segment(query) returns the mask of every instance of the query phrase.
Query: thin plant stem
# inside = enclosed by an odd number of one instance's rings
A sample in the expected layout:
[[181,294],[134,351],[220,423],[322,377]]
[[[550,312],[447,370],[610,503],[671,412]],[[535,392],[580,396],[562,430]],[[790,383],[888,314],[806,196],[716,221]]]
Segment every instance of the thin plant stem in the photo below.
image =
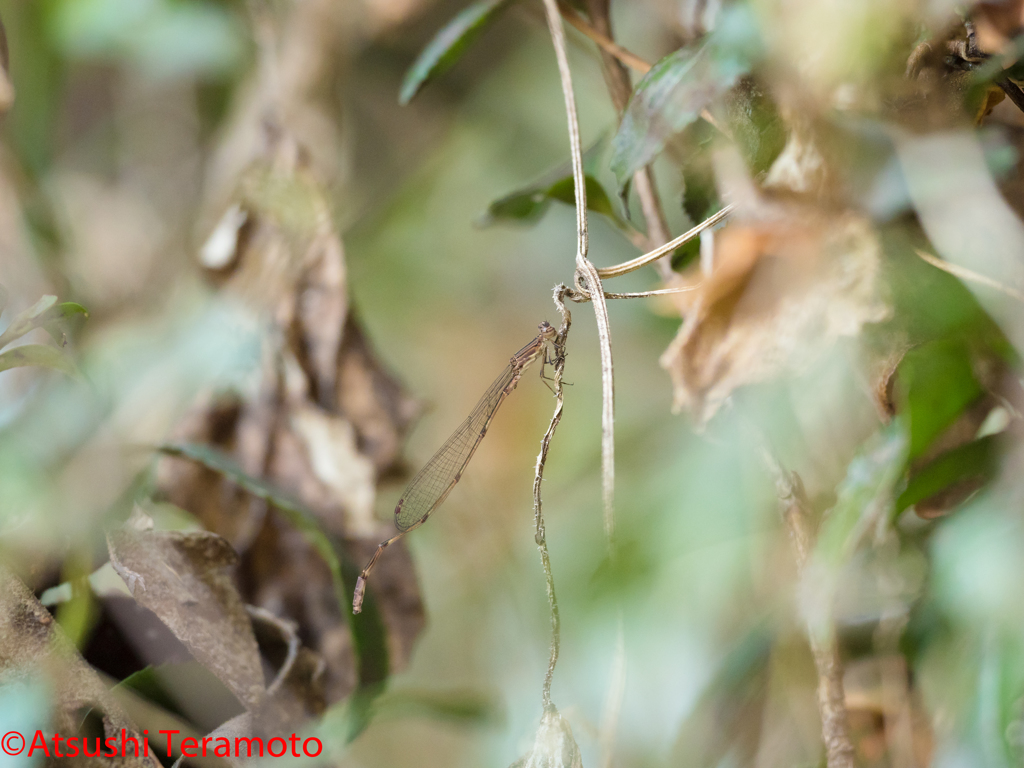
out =
[[566,112],[574,181],[577,224],[577,262],[585,260],[589,251],[585,177],[583,167],[582,153],[578,118],[571,73],[568,62],[564,32],[557,6],[556,0],[543,0],[546,13],[546,18],[555,50]]
[[603,278],[617,277],[635,271],[652,262],[656,261],[666,254],[674,250],[703,231],[717,224],[734,210],[734,206],[727,205],[704,221],[667,243],[651,251],[626,262],[611,267],[603,268],[597,270],[598,275]]
[[[647,241],[646,250],[660,246],[670,239],[668,226],[657,190],[652,167],[648,165],[637,170],[633,177],[633,186],[640,204],[647,231]],[[615,55],[601,46],[601,67],[611,100],[620,118],[627,108],[632,92],[632,84],[629,73]],[[613,37],[610,15],[610,0],[587,0],[587,7],[592,26],[597,33],[611,41]],[[671,265],[667,259],[660,259],[653,264],[663,281],[668,280],[672,272]]]
[[[645,298],[655,296],[685,293],[699,289],[702,284],[694,284],[696,285],[674,288],[651,290],[653,291],[617,293],[605,291],[604,298],[613,300]],[[569,290],[566,294],[566,298],[576,303],[586,303],[591,301],[591,297],[589,291],[582,289],[580,290]]]
[[544,0],[547,20],[556,55],[566,110],[574,179],[577,222],[577,243],[576,266],[577,280],[584,280],[593,290],[593,302],[599,338],[602,376],[602,490],[605,534],[611,548],[614,535],[614,381],[609,319],[600,276],[597,270],[587,257],[588,247],[586,193],[578,119],[571,74],[568,62],[564,31],[556,0]]
[[[642,74],[646,74],[653,67],[650,63],[618,44],[607,35],[593,26],[574,9],[564,2],[560,2],[559,7],[563,17],[568,23],[596,44],[604,52],[609,54],[626,66]],[[718,123],[708,110],[704,108],[699,116],[724,135],[730,137],[728,131]]]
[[701,283],[695,285],[675,288],[659,289],[649,291],[637,292],[615,293],[606,291],[604,295],[606,299],[628,299],[643,298],[661,295],[665,295],[685,293],[696,290],[701,287]]
[[966,282],[971,282],[991,288],[1024,303],[1024,294],[992,278],[974,271],[943,260],[920,249],[915,249],[916,254],[927,263]]
[[[843,682],[843,666],[833,625],[830,621],[829,631],[823,634],[814,628],[808,628],[808,639],[818,676],[818,705],[822,728],[822,735],[826,750],[826,768],[855,768],[854,749],[850,738]],[[764,448],[762,452],[765,463],[775,480],[777,492],[783,509],[783,519],[790,537],[799,574],[803,576],[815,541],[810,519],[810,506],[802,483],[797,473],[785,471],[770,449]]]
[[[668,226],[655,182],[653,168],[650,164],[638,170],[633,176],[633,186],[639,200],[647,227],[649,244],[654,247],[661,247],[670,239]],[[658,272],[661,279],[666,281],[671,278],[673,272],[670,258],[664,257],[655,261],[653,265]]]
[[[632,92],[632,81],[629,73],[615,54],[622,52],[614,42],[610,14],[610,0],[587,0],[586,5],[593,28],[606,44],[601,46],[601,66],[609,94],[617,113],[621,117],[627,108]],[[618,608],[617,635],[613,667],[603,710],[600,740],[600,768],[610,768],[614,758],[619,719],[625,690],[626,662],[623,614],[621,604]],[[646,226],[646,251],[661,246],[670,239],[669,229],[657,190],[652,167],[648,165],[634,172],[633,184]],[[672,276],[671,258],[662,258],[652,263],[662,280],[667,282]],[[616,554],[613,536],[613,519],[606,525],[610,561],[614,562]],[[628,294],[607,294],[596,282],[588,281],[595,290],[601,291],[601,300],[609,298],[626,298]],[[577,279],[577,286],[584,281]]]
[[601,50],[609,54],[622,63],[640,73],[644,74],[650,70],[653,65],[615,42],[608,36],[600,31],[590,24],[574,9],[564,2],[559,2],[559,9],[564,19],[577,30],[598,45]]
[[535,468],[534,495],[535,539],[541,558],[549,606],[551,627],[551,639],[549,660],[542,691],[543,706],[546,712],[554,710],[551,695],[551,686],[560,648],[560,618],[546,537],[546,530],[543,515],[541,485],[551,440],[562,416],[563,406],[563,377],[566,354],[566,341],[571,323],[571,315],[564,303],[564,297],[569,290],[563,284],[554,288],[554,301],[562,317],[562,323],[554,341],[555,356],[554,361],[553,387],[556,399],[556,405],[547,430],[544,435]]

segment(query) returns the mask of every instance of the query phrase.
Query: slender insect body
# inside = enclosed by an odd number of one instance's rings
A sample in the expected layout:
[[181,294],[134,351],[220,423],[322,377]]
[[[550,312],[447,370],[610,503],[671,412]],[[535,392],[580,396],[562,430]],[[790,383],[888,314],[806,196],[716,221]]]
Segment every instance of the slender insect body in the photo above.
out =
[[368,575],[385,547],[409,531],[424,523],[460,480],[466,467],[486,433],[491,420],[503,401],[515,388],[525,369],[537,359],[545,360],[548,345],[555,340],[556,330],[544,321],[539,327],[540,334],[512,357],[506,367],[485,393],[469,416],[440,448],[414,478],[395,507],[395,524],[399,531],[398,535],[381,544],[359,577],[353,600],[353,613],[360,613]]

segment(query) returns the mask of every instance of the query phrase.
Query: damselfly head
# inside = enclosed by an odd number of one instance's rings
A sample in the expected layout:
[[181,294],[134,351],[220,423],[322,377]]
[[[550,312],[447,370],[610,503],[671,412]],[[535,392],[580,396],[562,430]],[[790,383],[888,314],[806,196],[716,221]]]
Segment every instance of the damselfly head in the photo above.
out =
[[540,336],[548,340],[553,339],[556,335],[556,330],[547,321],[543,321],[539,326]]

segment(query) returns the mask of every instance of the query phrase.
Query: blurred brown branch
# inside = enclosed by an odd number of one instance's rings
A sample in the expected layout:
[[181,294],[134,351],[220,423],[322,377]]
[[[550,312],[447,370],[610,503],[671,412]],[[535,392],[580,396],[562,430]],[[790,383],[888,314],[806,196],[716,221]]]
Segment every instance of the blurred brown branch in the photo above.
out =
[[[632,88],[629,74],[621,62],[622,49],[613,42],[610,15],[610,0],[588,0],[588,8],[592,21],[595,41],[599,41],[603,75],[617,113],[621,116],[628,104]],[[651,167],[647,166],[634,174],[633,181],[647,227],[649,249],[662,245],[670,239],[668,228]],[[668,278],[672,271],[670,261],[662,258],[654,264],[663,280]],[[577,29],[581,29],[579,15],[569,9],[570,13],[567,18]],[[630,55],[626,58],[633,60],[634,67],[637,57]],[[562,3],[563,16],[566,9]]]
[[[613,41],[609,35],[593,26],[574,9],[562,1],[559,5],[563,18],[575,28],[598,45],[602,52],[610,55],[623,64],[645,75],[653,65]],[[628,100],[628,90],[626,96]]]
[[[834,631],[834,626],[830,626],[827,634],[823,637],[812,628],[807,634],[818,675],[818,704],[822,727],[822,735],[826,750],[828,768],[854,768],[854,749],[850,740],[843,684],[843,668]],[[786,472],[769,451],[765,450],[765,461],[775,478],[777,493],[783,507],[783,518],[792,544],[799,573],[803,574],[809,558],[814,538],[810,522],[810,506],[800,477],[794,472]]]

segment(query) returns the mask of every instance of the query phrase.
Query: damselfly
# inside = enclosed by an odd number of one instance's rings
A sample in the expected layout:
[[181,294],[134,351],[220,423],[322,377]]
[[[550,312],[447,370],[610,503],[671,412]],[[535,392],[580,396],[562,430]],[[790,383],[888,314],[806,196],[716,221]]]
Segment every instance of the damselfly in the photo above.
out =
[[506,397],[513,391],[526,368],[538,358],[543,357],[556,336],[556,331],[548,322],[539,325],[539,334],[511,358],[509,363],[483,396],[471,413],[412,480],[395,508],[395,522],[399,534],[381,543],[357,580],[353,600],[353,614],[361,611],[367,578],[385,548],[406,533],[423,524],[444,500],[461,478],[463,472],[486,433],[491,420]]

